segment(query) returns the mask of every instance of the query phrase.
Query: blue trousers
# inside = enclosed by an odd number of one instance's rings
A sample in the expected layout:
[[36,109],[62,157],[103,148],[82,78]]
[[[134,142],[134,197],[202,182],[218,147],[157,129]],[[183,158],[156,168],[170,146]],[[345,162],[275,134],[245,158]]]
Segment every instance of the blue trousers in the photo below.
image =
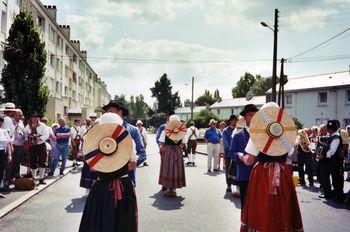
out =
[[68,143],[61,144],[57,143],[53,161],[51,165],[51,171],[54,172],[56,168],[59,161],[60,157],[62,158],[62,163],[60,171],[63,172],[65,169],[67,157],[68,157],[69,147]]

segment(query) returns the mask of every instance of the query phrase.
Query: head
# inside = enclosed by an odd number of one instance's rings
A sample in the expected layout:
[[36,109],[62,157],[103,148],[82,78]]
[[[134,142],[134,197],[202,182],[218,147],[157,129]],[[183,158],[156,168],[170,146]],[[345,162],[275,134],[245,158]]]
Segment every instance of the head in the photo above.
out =
[[126,117],[129,113],[129,112],[125,106],[123,102],[115,100],[111,100],[108,104],[102,107],[103,110],[109,113],[114,113],[121,117],[121,118]]
[[338,129],[337,125],[335,121],[336,120],[329,120],[326,125],[327,130],[329,134],[331,134],[335,133]]
[[209,126],[213,129],[215,129],[217,124],[217,121],[215,119],[211,119],[209,123]]
[[255,114],[258,110],[258,108],[253,104],[249,104],[245,106],[243,110],[240,114],[242,116],[243,116],[246,122],[246,124],[249,128],[251,120]]
[[17,111],[15,107],[15,104],[13,103],[9,102],[5,104],[5,108],[4,113],[5,115],[10,117],[12,118],[16,115],[16,111]]
[[35,113],[30,116],[30,120],[31,124],[35,124],[39,123],[39,118],[38,114]]
[[232,128],[235,128],[237,123],[238,119],[236,115],[231,115],[229,119],[229,123]]
[[323,136],[327,135],[328,131],[327,130],[326,124],[321,124],[319,127],[319,135]]
[[140,120],[138,120],[136,124],[136,125],[140,130],[142,128],[143,124],[144,123]]
[[170,111],[166,114],[166,120],[169,121],[169,118],[173,115],[175,115],[175,111],[172,110]]
[[58,127],[59,125],[57,123],[53,123],[51,127],[53,131],[54,133],[55,131]]
[[227,127],[225,126],[227,126],[225,121],[221,121],[219,125],[221,125],[219,127],[221,131]]
[[17,109],[15,116],[16,117],[14,117],[17,122],[20,122],[18,121],[22,120],[23,116],[23,114],[21,110],[19,109]]
[[61,127],[65,127],[66,126],[66,122],[65,118],[60,118],[58,122],[59,122],[59,126]]
[[109,106],[111,107],[108,107],[106,112],[110,113],[114,113],[121,117],[122,119],[123,117],[123,110],[119,108],[114,106]]
[[91,119],[90,118],[86,118],[85,123],[86,126],[90,126],[91,124]]
[[74,121],[74,125],[77,126],[81,125],[80,124],[80,120],[79,119],[75,119]]
[[317,126],[313,126],[311,129],[311,132],[313,136],[317,136],[318,134],[318,127]]
[[48,125],[48,119],[45,117],[41,119],[41,122],[45,124],[46,125]]
[[348,125],[347,127],[346,125],[346,130],[349,135],[350,135],[350,125]]
[[193,121],[189,123],[190,128],[191,126],[195,126],[195,123]]

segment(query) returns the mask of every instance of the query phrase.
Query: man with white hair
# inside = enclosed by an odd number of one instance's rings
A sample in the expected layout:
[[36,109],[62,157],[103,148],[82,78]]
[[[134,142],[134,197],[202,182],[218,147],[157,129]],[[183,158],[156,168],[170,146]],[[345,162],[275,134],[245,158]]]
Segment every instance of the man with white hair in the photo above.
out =
[[53,176],[59,160],[61,156],[62,158],[62,162],[60,171],[60,175],[63,175],[64,173],[65,168],[69,150],[69,143],[71,135],[71,131],[69,127],[66,126],[66,121],[64,118],[60,118],[59,121],[59,127],[55,130],[56,142],[56,150],[53,162],[52,161],[51,169],[48,175]]
[[[145,127],[143,127],[143,122],[140,120],[138,120],[136,124],[136,126],[139,132],[140,133],[144,148],[146,151],[147,143],[148,145],[147,131]],[[145,161],[143,164],[143,166],[148,166],[147,162]]]

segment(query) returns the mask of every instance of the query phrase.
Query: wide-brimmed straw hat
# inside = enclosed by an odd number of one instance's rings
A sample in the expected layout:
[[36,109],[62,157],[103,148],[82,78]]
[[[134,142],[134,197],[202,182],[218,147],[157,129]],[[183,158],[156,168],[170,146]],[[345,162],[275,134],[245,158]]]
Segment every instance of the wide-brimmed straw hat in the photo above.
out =
[[180,119],[177,115],[172,115],[169,120],[168,124],[166,125],[165,132],[166,136],[170,139],[174,141],[179,141],[183,139],[185,137],[186,133],[186,127],[185,125]]
[[251,120],[249,132],[252,140],[257,149],[263,153],[275,157],[284,155],[289,152],[290,152],[294,145],[296,138],[296,128],[292,117],[284,109],[277,107],[272,106],[263,108],[258,111]]
[[106,173],[110,173],[118,170],[124,166],[130,159],[132,155],[133,147],[132,139],[130,135],[126,129],[120,124],[116,123],[100,123],[93,126],[87,133],[84,137],[83,150],[84,157],[87,163],[91,169],[99,172]]
[[5,104],[4,111],[11,112],[16,112],[16,108],[14,103],[10,102],[6,103]]
[[217,124],[217,121],[215,119],[211,119],[209,123],[209,127],[211,124]]

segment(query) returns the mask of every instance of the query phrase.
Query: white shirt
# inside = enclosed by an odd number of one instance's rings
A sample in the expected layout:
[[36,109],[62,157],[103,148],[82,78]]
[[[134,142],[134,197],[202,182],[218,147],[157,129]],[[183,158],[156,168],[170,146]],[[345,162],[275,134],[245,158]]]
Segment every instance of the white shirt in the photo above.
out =
[[136,127],[139,132],[141,136],[142,141],[145,141],[143,142],[148,143],[147,134],[147,132],[145,128],[143,127],[142,126],[140,130],[138,127]]
[[55,136],[53,131],[51,127],[49,126],[47,126],[48,131],[49,135],[49,137],[54,137]]
[[0,128],[0,150],[6,150],[7,146],[8,143],[11,142],[8,132],[4,129]]
[[76,139],[76,138],[79,134],[80,128],[81,127],[73,125],[71,128],[71,137],[72,139]]
[[2,128],[6,130],[8,133],[11,139],[13,137],[14,133],[15,127],[13,123],[13,119],[11,117],[7,116],[6,117],[5,115],[4,120]]
[[87,127],[86,125],[85,125],[81,127],[79,131],[79,135],[80,135],[82,139],[83,137],[91,126],[91,125]]
[[[331,158],[335,153],[336,152],[338,147],[340,143],[340,139],[338,138],[337,138],[333,140],[330,145],[330,149],[327,151],[326,156],[327,158]],[[339,133],[338,132],[335,132],[330,136],[337,135],[339,136]]]
[[[44,123],[40,122],[39,121],[39,125],[36,130],[38,131],[36,132],[40,135],[38,145],[41,144],[45,143],[45,141],[49,138],[49,134],[48,125],[47,127]],[[31,130],[29,125],[28,124],[25,128],[25,132],[27,136],[31,134]]]
[[20,122],[14,122],[16,123],[14,133],[13,140],[12,144],[18,146],[22,146],[24,142],[25,138],[25,133],[24,129],[25,129],[24,125],[22,121],[18,121]]
[[186,138],[187,136],[188,140],[197,140],[198,136],[199,136],[199,132],[197,128],[193,126],[192,126],[188,128],[186,134]]

